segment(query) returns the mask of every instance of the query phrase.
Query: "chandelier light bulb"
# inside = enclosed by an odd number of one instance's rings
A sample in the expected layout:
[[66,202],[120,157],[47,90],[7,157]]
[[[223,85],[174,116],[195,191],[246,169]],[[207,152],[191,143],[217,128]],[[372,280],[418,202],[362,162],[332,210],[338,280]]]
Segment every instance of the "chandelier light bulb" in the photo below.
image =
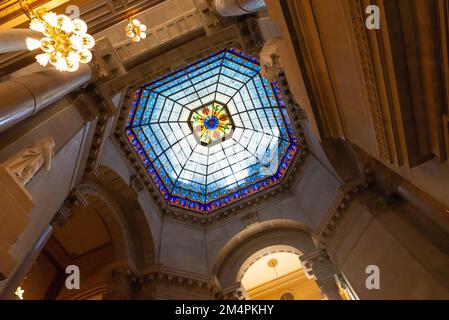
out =
[[82,50],[78,52],[79,54],[80,60],[78,60],[82,63],[89,63],[92,59],[92,53],[88,50]]
[[72,51],[73,52],[70,52],[67,58],[68,61],[72,64],[78,63],[80,60],[80,56],[79,54]]
[[48,64],[50,57],[51,56],[47,53],[44,53],[40,54],[35,57],[37,61],[40,65],[44,67]]
[[87,30],[87,26],[85,22],[82,20],[78,19],[74,19],[72,22],[73,26],[73,32],[78,35],[81,35],[86,34]]
[[141,39],[145,39],[146,37],[146,33],[145,32],[141,32],[139,36],[140,36]]
[[72,33],[74,28],[73,24],[71,20],[68,16],[62,15],[58,15],[57,17],[57,21],[58,25],[61,29],[63,31],[67,33]]
[[54,51],[55,49],[55,42],[53,39],[46,37],[47,38],[42,38],[40,41],[40,46],[41,50],[48,53]]
[[95,40],[94,39],[91,35],[87,34],[85,34],[81,36],[81,42],[82,46],[88,49],[92,49],[93,48],[95,44]]
[[62,59],[62,53],[56,51],[51,53],[50,52],[50,57],[49,61],[52,65],[57,66],[55,65],[59,62],[58,61]]
[[30,29],[35,31],[43,33],[45,31],[45,27],[43,23],[38,19],[37,18],[33,18],[30,23]]
[[72,48],[76,50],[78,50],[82,49],[83,46],[81,37],[79,35],[75,35],[75,34],[71,36],[70,36],[69,40]]
[[138,27],[142,24],[141,23],[139,20],[135,19],[132,20],[133,25]]
[[59,58],[55,64],[56,69],[59,71],[67,71],[68,68],[67,63],[65,59],[61,58],[60,60]]
[[58,17],[56,13],[50,12],[46,12],[43,16],[43,18],[49,25],[53,27],[57,27],[58,25]]
[[26,45],[28,49],[28,50],[32,51],[41,47],[41,42],[38,40],[31,38],[27,38],[26,41]]
[[140,26],[139,24],[139,29],[144,32],[144,31],[148,30],[147,29],[146,25],[142,24]]
[[68,58],[66,62],[67,67],[67,71],[69,72],[73,72],[77,70],[78,70],[79,66],[79,62],[77,61],[70,61]]

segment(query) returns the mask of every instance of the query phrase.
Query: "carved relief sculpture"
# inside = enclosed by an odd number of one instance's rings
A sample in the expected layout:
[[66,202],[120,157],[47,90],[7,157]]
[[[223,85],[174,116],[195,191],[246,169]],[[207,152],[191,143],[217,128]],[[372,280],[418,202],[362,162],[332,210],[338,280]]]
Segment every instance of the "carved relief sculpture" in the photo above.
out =
[[279,42],[284,41],[280,37],[272,39],[266,42],[262,49],[260,53],[261,75],[271,82],[276,80],[278,76],[282,71],[282,64],[278,50],[278,46]]
[[34,177],[41,167],[44,167],[46,171],[49,171],[51,166],[51,160],[54,154],[55,143],[53,138],[47,137],[36,141],[32,146],[23,149],[2,164],[4,167],[19,180],[20,183],[24,186]]

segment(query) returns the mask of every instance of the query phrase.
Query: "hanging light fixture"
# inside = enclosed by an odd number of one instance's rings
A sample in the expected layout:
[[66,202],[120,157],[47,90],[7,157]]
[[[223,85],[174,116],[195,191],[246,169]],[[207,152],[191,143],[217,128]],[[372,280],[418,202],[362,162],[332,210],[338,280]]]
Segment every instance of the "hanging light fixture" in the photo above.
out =
[[273,268],[273,269],[275,273],[277,279],[278,275],[276,268],[277,267],[279,263],[278,259],[273,258],[271,259],[267,262],[268,267]]
[[139,20],[131,18],[125,28],[126,33],[127,37],[131,38],[131,41],[135,42],[139,42],[141,39],[145,39],[146,37],[146,32],[145,32],[147,29],[146,25],[142,24]]
[[86,64],[90,62],[92,58],[92,54],[91,50],[95,44],[95,40],[91,35],[87,33],[87,25],[83,20],[79,19],[72,20],[68,16],[41,9],[35,10],[31,10],[26,0],[19,0],[23,10],[30,20],[30,29],[42,33],[43,37],[40,39],[26,38],[27,48],[31,51],[39,49],[44,53],[37,54],[35,58],[40,65],[45,66],[49,63],[56,67],[57,70],[73,72],[78,70],[80,63]]

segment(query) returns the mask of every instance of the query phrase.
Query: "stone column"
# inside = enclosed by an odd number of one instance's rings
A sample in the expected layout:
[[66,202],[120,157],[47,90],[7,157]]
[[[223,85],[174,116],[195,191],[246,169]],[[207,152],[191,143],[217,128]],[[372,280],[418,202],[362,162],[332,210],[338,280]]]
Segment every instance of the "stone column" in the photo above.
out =
[[214,0],[214,6],[219,15],[226,17],[233,16],[239,16],[254,13],[258,11],[262,10],[266,8],[264,0]]
[[8,80],[0,83],[0,133],[28,117],[32,116],[44,108],[60,99],[70,92],[88,82],[91,77],[91,68],[87,65],[83,64],[77,72],[60,72],[54,69],[47,69],[24,76]]
[[29,38],[39,39],[43,37],[41,33],[34,31],[30,29],[22,29],[16,28],[18,29],[12,29],[0,31],[0,54],[5,53],[24,50],[27,50],[26,42],[26,38],[31,37]]
[[309,266],[308,274],[312,274],[315,279],[317,284],[321,290],[322,294],[323,294],[330,300],[342,300],[340,295],[335,276],[336,272],[335,267],[333,264],[325,254],[318,252],[313,252],[313,253],[301,256],[300,259],[303,266]]

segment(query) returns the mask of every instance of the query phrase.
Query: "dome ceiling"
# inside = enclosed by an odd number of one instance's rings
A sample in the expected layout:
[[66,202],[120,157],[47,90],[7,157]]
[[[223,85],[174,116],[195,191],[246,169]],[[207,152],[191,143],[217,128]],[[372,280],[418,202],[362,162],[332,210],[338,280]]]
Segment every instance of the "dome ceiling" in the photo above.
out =
[[234,49],[224,49],[208,57],[165,76],[138,89],[128,115],[126,126],[126,134],[134,149],[168,205],[206,214],[273,186],[281,182],[300,147],[277,83],[270,83],[259,74],[260,68],[258,61]]

